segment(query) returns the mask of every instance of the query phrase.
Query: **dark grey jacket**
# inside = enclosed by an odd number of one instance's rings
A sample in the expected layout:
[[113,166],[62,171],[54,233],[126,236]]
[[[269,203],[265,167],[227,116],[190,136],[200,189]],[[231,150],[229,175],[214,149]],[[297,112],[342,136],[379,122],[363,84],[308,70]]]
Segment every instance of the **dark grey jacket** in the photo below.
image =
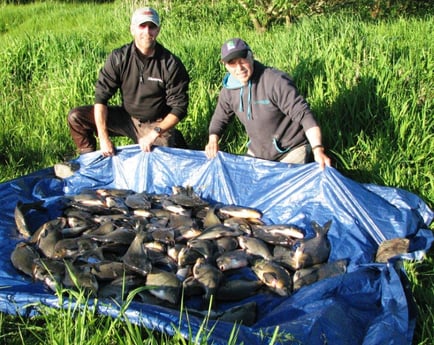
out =
[[308,143],[305,131],[318,125],[316,120],[304,98],[299,94],[296,87],[290,77],[283,72],[266,66],[255,60],[253,74],[248,84],[243,86],[228,73],[223,80],[223,87],[220,93],[217,106],[213,115],[209,128],[209,134],[216,134],[221,136],[232,117],[236,115],[245,127],[249,140],[249,148],[256,157],[269,160],[278,160],[280,156],[294,148]]
[[100,71],[95,90],[95,102],[107,105],[109,100],[119,88],[121,94],[123,106],[130,115],[145,121],[153,121],[164,117],[169,113],[174,113],[180,120],[186,117],[189,99],[188,94],[189,76],[181,60],[157,42],[155,54],[149,57],[143,56],[136,48],[133,41],[111,52]]

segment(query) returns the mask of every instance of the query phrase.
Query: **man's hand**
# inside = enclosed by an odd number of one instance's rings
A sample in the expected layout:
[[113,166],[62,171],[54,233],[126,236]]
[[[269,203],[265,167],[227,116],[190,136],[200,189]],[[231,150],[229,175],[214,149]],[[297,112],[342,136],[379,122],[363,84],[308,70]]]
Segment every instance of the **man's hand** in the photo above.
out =
[[104,157],[112,156],[116,154],[116,151],[114,146],[112,142],[109,138],[105,138],[107,139],[100,139],[100,149]]
[[207,158],[211,159],[216,157],[217,153],[219,150],[219,146],[218,141],[219,143],[219,138],[217,135],[213,134],[209,136],[209,141],[208,143],[205,147],[205,153],[207,157]]
[[153,130],[151,130],[151,131],[144,135],[143,137],[139,138],[138,143],[140,147],[141,150],[145,152],[150,152],[155,141],[158,137],[159,135],[160,134]]
[[324,170],[326,165],[329,166],[331,166],[331,159],[326,155],[325,150],[323,146],[315,146],[317,147],[313,147],[313,151],[314,159],[317,163],[319,163],[321,170]]

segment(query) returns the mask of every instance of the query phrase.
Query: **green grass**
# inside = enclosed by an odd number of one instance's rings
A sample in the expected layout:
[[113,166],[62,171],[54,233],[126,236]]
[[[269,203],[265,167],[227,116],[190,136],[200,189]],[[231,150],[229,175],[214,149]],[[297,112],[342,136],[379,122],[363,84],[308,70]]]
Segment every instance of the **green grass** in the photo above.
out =
[[[406,189],[420,196],[433,208],[434,204],[434,74],[434,42],[434,21],[432,17],[399,19],[377,22],[368,22],[349,16],[306,17],[290,27],[277,27],[260,35],[252,29],[247,17],[234,1],[227,0],[201,6],[193,6],[188,2],[154,2],[164,20],[159,40],[183,60],[191,76],[189,115],[179,126],[193,149],[202,150],[207,141],[207,128],[215,106],[224,70],[219,61],[220,46],[228,37],[241,36],[250,44],[257,59],[290,73],[311,105],[321,125],[325,143],[334,160],[334,164],[341,172],[357,181]],[[74,154],[75,149],[67,128],[66,115],[71,107],[93,103],[93,89],[98,71],[111,49],[130,41],[129,16],[136,3],[116,1],[107,4],[42,2],[28,5],[0,5],[0,146],[0,183],[49,166]],[[165,342],[186,343],[176,337],[169,340],[163,335],[155,335],[129,323],[98,316],[88,309],[83,315],[61,311],[51,311],[48,307],[41,316],[30,319],[0,315],[0,342],[11,344],[70,344],[148,344]],[[414,344],[431,344],[434,337],[434,283],[433,256],[431,252],[424,262],[405,264],[420,311],[417,321]],[[234,153],[243,153],[247,139],[239,123],[234,122],[224,138],[222,149]],[[74,332],[66,326],[73,323],[85,322],[86,326]],[[128,139],[117,139],[118,145],[129,144]]]

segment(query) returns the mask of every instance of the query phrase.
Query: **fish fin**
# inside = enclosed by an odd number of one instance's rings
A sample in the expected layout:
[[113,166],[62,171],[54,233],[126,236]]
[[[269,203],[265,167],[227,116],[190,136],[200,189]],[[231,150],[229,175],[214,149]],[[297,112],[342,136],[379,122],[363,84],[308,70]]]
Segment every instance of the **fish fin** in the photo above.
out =
[[265,272],[263,275],[264,280],[268,286],[268,284],[269,284],[273,286],[277,279],[277,278],[276,274],[272,272]]
[[330,220],[323,225],[325,226],[320,226],[316,221],[312,221],[311,224],[313,228],[317,235],[326,235],[328,232],[331,226],[332,222],[332,220]]

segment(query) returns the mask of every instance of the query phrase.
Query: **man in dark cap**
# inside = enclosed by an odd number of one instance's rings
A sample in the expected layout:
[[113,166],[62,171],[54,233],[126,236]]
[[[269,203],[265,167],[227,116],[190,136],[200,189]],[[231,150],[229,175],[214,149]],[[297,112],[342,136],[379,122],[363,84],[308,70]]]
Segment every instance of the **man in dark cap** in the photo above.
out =
[[223,80],[223,87],[220,93],[217,106],[211,120],[209,127],[209,141],[205,148],[205,152],[208,158],[215,157],[219,149],[219,140],[232,117],[236,115],[244,126],[249,138],[247,155],[263,159],[298,164],[310,162],[313,153],[314,160],[319,163],[322,170],[326,165],[331,166],[331,159],[326,155],[322,140],[321,130],[305,99],[299,94],[292,80],[286,73],[264,65],[253,58],[253,54],[247,43],[239,38],[232,38],[223,44],[221,50],[221,59],[228,71]]
[[[95,90],[95,105],[77,107],[71,110],[68,115],[68,122],[72,138],[77,146],[79,154],[95,151],[97,147],[97,136],[102,156],[111,156],[115,154],[115,148],[109,136],[125,136],[131,138],[144,152],[149,152],[153,145],[180,147],[184,148],[187,146],[181,132],[174,127],[187,115],[188,97],[189,76],[181,60],[160,44],[156,40],[160,30],[160,18],[155,9],[148,7],[136,9],[132,16],[130,30],[134,38],[132,42],[112,51],[100,71]],[[117,106],[107,104],[119,89],[122,97],[122,104]]]

